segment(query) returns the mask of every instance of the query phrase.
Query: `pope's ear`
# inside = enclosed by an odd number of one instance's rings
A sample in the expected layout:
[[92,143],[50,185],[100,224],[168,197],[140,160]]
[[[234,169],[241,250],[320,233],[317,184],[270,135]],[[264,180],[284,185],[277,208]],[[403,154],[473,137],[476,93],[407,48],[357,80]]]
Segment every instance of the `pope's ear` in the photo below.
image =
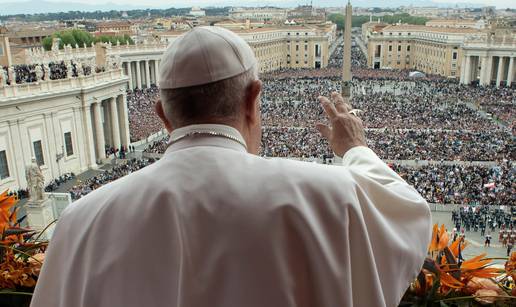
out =
[[262,89],[262,82],[259,80],[253,80],[249,85],[247,89],[245,105],[246,111],[245,109],[246,116],[250,121],[255,122],[259,120],[260,105],[260,101],[259,97]]
[[162,103],[161,99],[158,99],[155,104],[155,111],[162,121],[164,123],[165,127],[169,133],[173,130],[172,125],[168,119],[166,117],[164,112]]

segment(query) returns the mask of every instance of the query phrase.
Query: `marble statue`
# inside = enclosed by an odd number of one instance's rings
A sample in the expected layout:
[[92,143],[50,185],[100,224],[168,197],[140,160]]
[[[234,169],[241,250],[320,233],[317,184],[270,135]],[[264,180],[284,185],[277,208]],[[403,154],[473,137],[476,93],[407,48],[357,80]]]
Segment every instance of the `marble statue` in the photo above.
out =
[[118,69],[122,68],[122,60],[120,56],[119,55],[115,55],[114,58],[114,65],[116,69]]
[[72,78],[73,76],[73,66],[71,61],[69,62],[68,62],[66,66],[67,68],[67,76],[68,78]]
[[35,70],[36,78],[37,81],[41,81],[43,76],[43,71],[41,67],[42,66],[38,64],[38,65],[35,66]]
[[7,75],[4,69],[2,68],[0,68],[0,86],[4,87],[7,83]]
[[84,67],[82,63],[77,63],[77,67],[78,75],[80,77],[86,76],[85,75]]
[[50,80],[50,69],[48,64],[47,63],[43,65],[44,76],[45,80],[46,81]]
[[13,67],[14,66],[9,66],[8,69],[8,74],[10,82],[11,85],[15,85],[16,83],[16,73]]
[[26,177],[29,194],[29,201],[39,201],[44,200],[44,184],[45,179],[38,164],[36,162],[36,158],[32,157],[31,164],[27,167],[26,172]]

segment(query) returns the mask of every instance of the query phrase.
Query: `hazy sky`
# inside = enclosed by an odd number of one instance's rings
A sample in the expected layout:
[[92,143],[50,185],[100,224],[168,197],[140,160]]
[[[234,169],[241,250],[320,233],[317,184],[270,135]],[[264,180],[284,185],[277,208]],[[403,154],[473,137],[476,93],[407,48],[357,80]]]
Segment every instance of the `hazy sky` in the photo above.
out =
[[[265,5],[269,3],[272,4],[281,5],[282,0],[262,0],[258,1],[254,0],[241,0],[237,1],[231,0],[45,0],[52,2],[76,2],[88,4],[104,4],[108,3],[123,4],[127,4],[141,6],[148,6],[185,7],[198,4],[205,5],[215,4],[218,5],[225,3],[233,4],[238,3],[245,5],[245,3],[261,3]],[[452,5],[464,3],[487,5],[493,5],[499,7],[516,7],[516,1],[512,0],[432,0],[427,3],[431,4],[431,2],[444,3],[448,3]],[[339,1],[331,0],[313,0],[314,4],[318,6],[323,6],[332,5],[337,2],[345,3],[346,0]],[[26,0],[0,0],[0,3],[22,2]],[[302,4],[309,3],[310,0],[301,0],[299,1],[294,1]],[[364,1],[354,0],[352,4],[360,6],[360,2]],[[413,1],[407,0],[406,3],[409,4]],[[384,2],[388,5],[388,0]]]

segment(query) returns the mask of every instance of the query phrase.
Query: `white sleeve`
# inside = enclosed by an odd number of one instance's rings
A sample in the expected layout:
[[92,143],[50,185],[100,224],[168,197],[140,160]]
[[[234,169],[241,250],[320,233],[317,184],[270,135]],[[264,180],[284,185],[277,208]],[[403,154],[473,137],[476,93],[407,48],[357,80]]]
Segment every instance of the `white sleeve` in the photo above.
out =
[[[419,273],[426,254],[431,235],[431,216],[429,206],[423,197],[388,166],[369,148],[361,146],[352,148],[344,155],[342,164],[347,168],[355,183],[355,191],[358,203],[357,210],[358,214],[363,220],[365,236],[363,242],[369,241],[372,260],[376,265],[376,271],[384,288],[388,306],[396,306],[409,285]],[[366,257],[362,251],[362,255],[354,255],[358,257]],[[393,281],[393,276],[397,277]]]
[[406,183],[403,179],[379,158],[370,148],[363,146],[358,146],[351,149],[343,156],[342,165],[351,168],[359,173],[372,179],[383,185],[391,183]]

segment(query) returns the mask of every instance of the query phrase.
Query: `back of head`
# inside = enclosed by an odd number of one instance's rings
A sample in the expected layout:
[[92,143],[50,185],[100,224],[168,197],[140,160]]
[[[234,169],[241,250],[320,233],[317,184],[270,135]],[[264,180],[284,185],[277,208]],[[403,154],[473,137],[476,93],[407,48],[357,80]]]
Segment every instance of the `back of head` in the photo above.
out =
[[257,79],[257,62],[252,50],[244,40],[231,31],[218,27],[198,27],[186,33],[174,41],[163,55],[160,71],[160,92],[164,113],[174,127],[180,127],[190,124],[201,123],[209,120],[213,121],[233,120],[239,115],[242,102],[245,98],[247,86],[253,81]]

